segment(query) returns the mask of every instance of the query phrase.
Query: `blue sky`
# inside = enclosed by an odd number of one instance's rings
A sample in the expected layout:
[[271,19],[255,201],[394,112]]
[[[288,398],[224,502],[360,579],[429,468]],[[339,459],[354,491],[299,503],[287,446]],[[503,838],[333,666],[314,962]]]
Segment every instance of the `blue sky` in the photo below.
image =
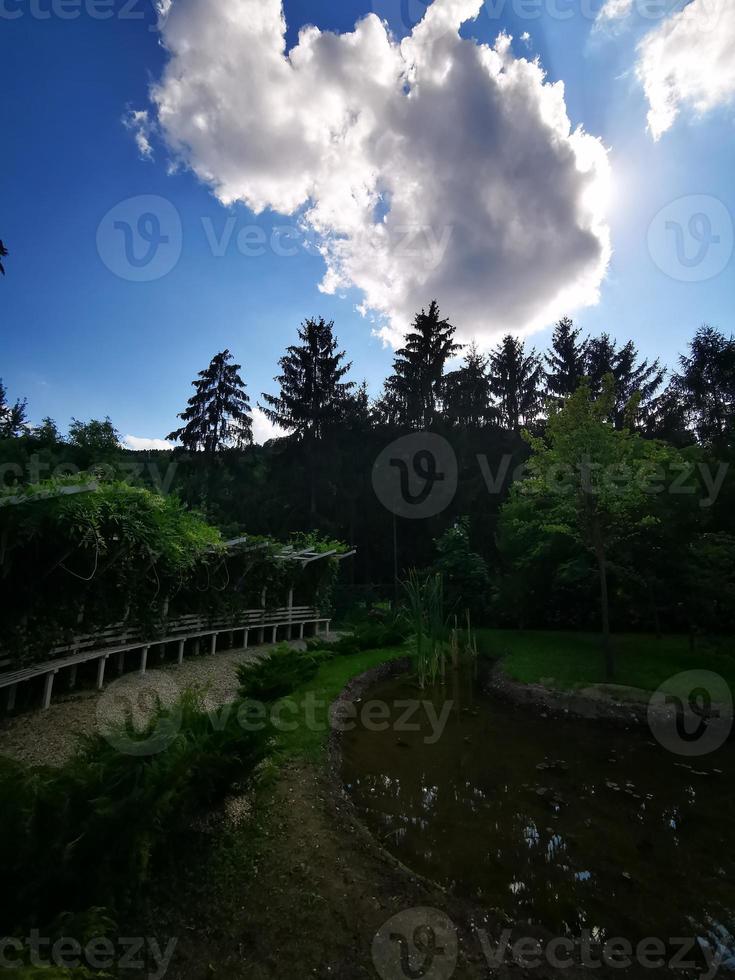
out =
[[[0,21],[0,58],[5,67],[0,122],[3,176],[0,203],[0,234],[10,251],[0,289],[0,373],[12,396],[26,395],[32,421],[51,414],[64,428],[70,419],[110,416],[120,432],[150,439],[166,436],[185,402],[192,377],[219,350],[228,346],[242,365],[252,399],[272,387],[278,361],[304,316],[321,315],[335,320],[338,337],[352,359],[355,380],[366,378],[376,394],[393,356],[356,309],[361,293],[353,287],[328,296],[318,290],[325,263],[314,251],[300,248],[295,255],[245,254],[236,245],[239,232],[251,228],[247,248],[259,251],[258,228],[267,244],[293,221],[268,211],[256,218],[242,203],[227,208],[185,167],[169,174],[165,149],[157,145],[153,161],[142,159],[131,132],[122,123],[127,110],[147,106],[149,84],[160,77],[166,61],[150,3],[141,0],[130,9],[141,17],[101,19],[91,16],[83,1],[72,19],[62,19],[51,0],[36,0],[35,15],[22,0],[4,0]],[[735,212],[735,148],[732,107],[717,107],[701,116],[685,111],[657,143],[646,131],[647,100],[634,74],[635,42],[652,26],[635,17],[606,36],[573,0],[539,4],[540,16],[519,16],[525,8],[509,0],[500,16],[490,16],[487,8],[461,34],[491,43],[501,28],[512,34],[517,56],[538,56],[551,81],[564,80],[569,117],[608,146],[613,177],[609,216],[613,254],[598,303],[574,315],[585,330],[634,338],[644,354],[672,363],[698,325],[706,321],[732,331],[735,290],[727,222]],[[98,249],[98,227],[113,206],[139,195],[154,195],[169,200],[181,219],[181,255],[170,273],[153,281],[133,282],[110,271]],[[649,243],[650,222],[668,205],[667,217],[687,230],[691,213],[711,215],[713,234],[722,231],[710,275],[702,281],[682,282],[664,237]],[[350,0],[285,0],[289,46],[304,23],[343,33],[373,7]],[[420,0],[375,0],[397,34],[408,33],[401,12],[423,10]],[[215,255],[210,245],[230,232],[223,255]],[[531,342],[543,348],[551,334],[548,328],[534,335]],[[674,204],[678,199],[695,197],[705,204]],[[552,15],[557,9],[571,9],[569,20]],[[280,237],[289,252],[293,241]]]

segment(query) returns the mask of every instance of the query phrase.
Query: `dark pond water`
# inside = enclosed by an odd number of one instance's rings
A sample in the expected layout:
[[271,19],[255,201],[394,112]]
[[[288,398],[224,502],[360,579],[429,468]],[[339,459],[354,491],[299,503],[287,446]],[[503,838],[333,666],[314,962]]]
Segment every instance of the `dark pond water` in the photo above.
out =
[[735,789],[735,748],[731,742],[714,754],[693,760],[676,756],[649,739],[647,731],[626,732],[593,723],[548,718],[474,692],[471,684],[456,677],[443,688],[421,693],[407,678],[377,686],[366,700],[387,702],[393,722],[406,710],[395,703],[415,698],[430,700],[438,714],[447,698],[455,702],[443,734],[431,745],[432,726],[424,709],[410,720],[421,725],[421,731],[369,731],[361,724],[343,737],[343,782],[368,826],[385,847],[413,869],[519,922],[540,925],[557,935],[577,937],[586,929],[599,939],[622,936],[634,943],[645,937],[705,936],[735,966]]

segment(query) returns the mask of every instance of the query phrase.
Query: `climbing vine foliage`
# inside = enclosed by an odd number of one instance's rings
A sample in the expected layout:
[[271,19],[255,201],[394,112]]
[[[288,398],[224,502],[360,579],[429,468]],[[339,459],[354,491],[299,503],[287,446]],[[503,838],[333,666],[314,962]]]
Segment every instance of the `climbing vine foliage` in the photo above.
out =
[[197,513],[186,510],[178,500],[119,482],[97,484],[79,478],[32,486],[22,491],[0,491],[0,586],[4,604],[1,658],[20,663],[51,658],[54,647],[70,642],[74,636],[117,626],[130,630],[145,630],[151,637],[165,630],[165,620],[192,613],[210,617],[235,614],[238,609],[259,607],[265,593],[266,605],[284,605],[288,589],[294,586],[300,603],[313,602],[333,573],[331,561],[316,562],[306,575],[298,564],[278,558],[284,546],[268,538],[249,537],[236,548],[227,548],[219,531],[206,523]]

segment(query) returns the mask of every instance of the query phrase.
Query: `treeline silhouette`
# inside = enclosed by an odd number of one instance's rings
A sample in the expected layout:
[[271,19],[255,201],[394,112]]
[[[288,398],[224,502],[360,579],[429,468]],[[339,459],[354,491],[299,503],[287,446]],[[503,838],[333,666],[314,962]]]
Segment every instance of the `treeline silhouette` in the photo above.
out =
[[[486,614],[495,623],[507,619],[501,585],[503,557],[497,548],[497,516],[512,481],[530,451],[521,430],[542,434],[550,402],[561,403],[586,379],[594,396],[612,375],[616,395],[609,422],[618,429],[627,427],[680,448],[693,465],[730,465],[735,442],[735,341],[709,325],[698,329],[673,371],[641,357],[633,340],[619,342],[611,336],[585,337],[568,317],[557,323],[549,350],[543,354],[510,334],[485,355],[475,346],[459,347],[453,326],[434,302],[416,317],[379,396],[371,400],[365,383],[357,383],[330,321],[307,319],[280,361],[273,391],[261,394],[258,407],[286,434],[261,446],[252,445],[252,420],[246,373],[228,351],[219,352],[193,383],[194,393],[180,415],[183,425],[169,434],[183,445],[173,450],[136,453],[121,448],[111,420],[74,421],[65,439],[51,418],[34,429],[28,425],[25,401],[10,402],[0,385],[0,458],[6,483],[50,475],[58,466],[104,467],[152,488],[174,493],[229,535],[248,533],[283,537],[292,532],[316,530],[355,545],[359,552],[343,569],[349,595],[386,594],[393,588],[394,573],[435,563],[437,538],[464,516],[473,551],[483,557],[492,575]],[[374,462],[387,445],[404,434],[428,430],[446,437],[458,460],[458,484],[452,503],[438,514],[419,520],[396,517],[378,501],[371,481]],[[702,531],[719,538],[726,552],[735,529],[735,495],[728,477],[714,502],[701,509]],[[636,628],[648,625],[646,601],[622,589],[618,598],[613,584],[611,601],[616,621]],[[595,625],[596,609],[571,590],[554,616],[554,625]],[[542,610],[525,625],[540,625],[549,615]],[[679,624],[674,611],[662,621],[663,626]],[[672,597],[671,610],[686,599]]]

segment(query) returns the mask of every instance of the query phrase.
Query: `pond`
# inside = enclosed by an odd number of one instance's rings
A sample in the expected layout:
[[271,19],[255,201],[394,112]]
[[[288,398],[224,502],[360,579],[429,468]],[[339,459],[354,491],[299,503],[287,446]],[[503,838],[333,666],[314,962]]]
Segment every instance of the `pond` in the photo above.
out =
[[[454,674],[445,686],[422,692],[406,677],[376,686],[365,701],[386,701],[393,722],[382,731],[361,724],[343,735],[343,783],[364,821],[382,845],[411,868],[487,908],[501,911],[514,923],[529,922],[559,936],[578,937],[588,930],[596,940],[622,936],[635,943],[644,938],[700,937],[735,963],[735,859],[732,845],[735,816],[735,747],[732,742],[711,755],[692,760],[665,751],[644,729],[629,732],[596,723],[548,717],[477,692],[472,684]],[[434,710],[419,709],[410,720],[419,731],[396,731],[395,724],[410,699],[429,701]],[[443,733],[435,739],[436,722],[447,699],[454,702]]]

